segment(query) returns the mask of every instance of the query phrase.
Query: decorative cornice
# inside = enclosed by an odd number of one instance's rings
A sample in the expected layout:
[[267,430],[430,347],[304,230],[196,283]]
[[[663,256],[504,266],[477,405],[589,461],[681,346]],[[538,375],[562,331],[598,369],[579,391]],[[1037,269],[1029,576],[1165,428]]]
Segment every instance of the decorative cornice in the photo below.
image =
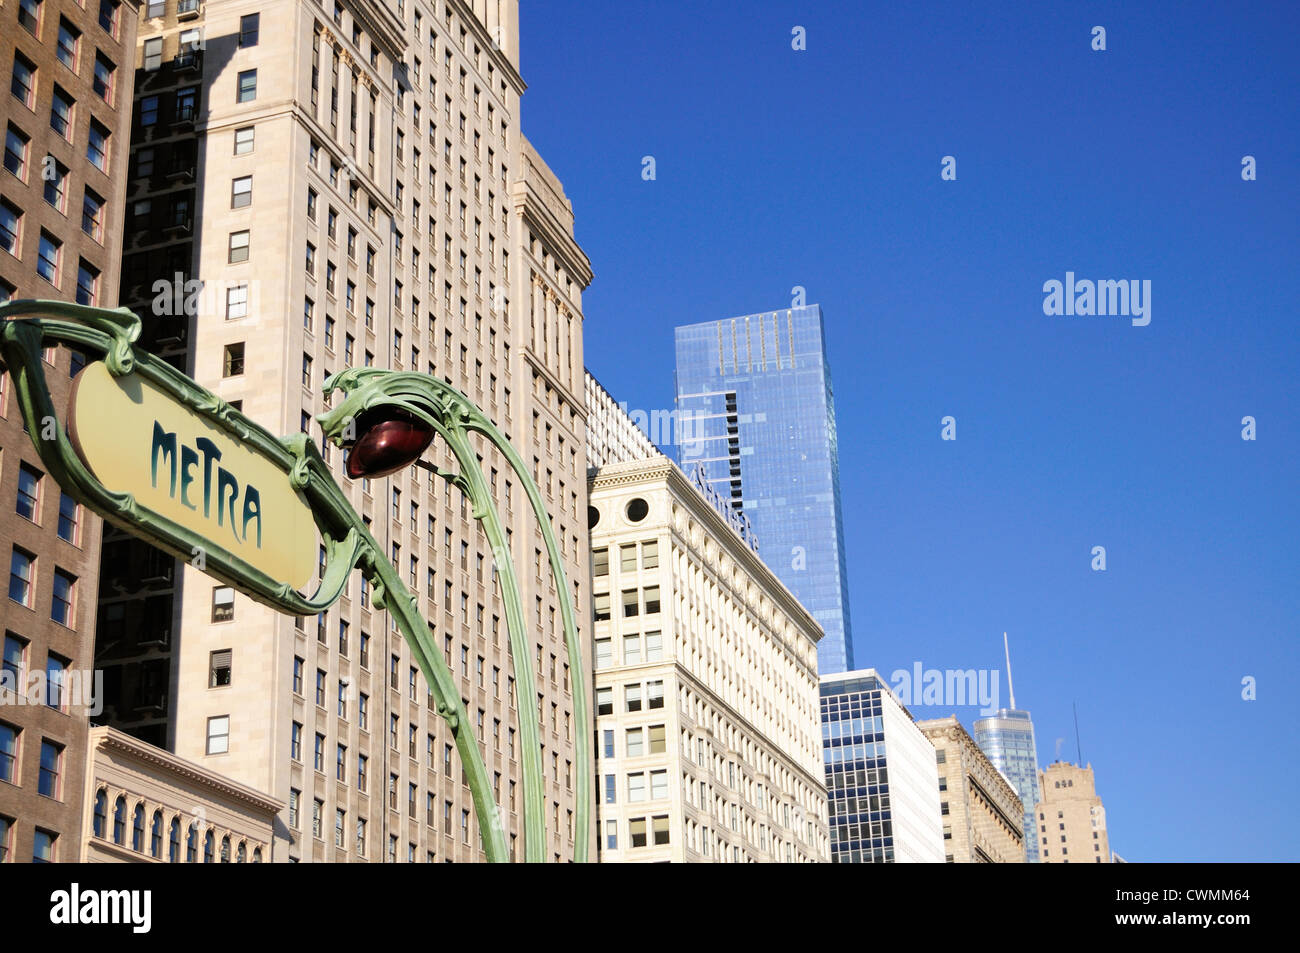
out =
[[99,749],[118,751],[140,761],[162,769],[172,774],[211,789],[264,813],[276,815],[286,806],[278,800],[156,747],[140,741],[111,727],[101,726],[90,728],[90,739],[92,750]]

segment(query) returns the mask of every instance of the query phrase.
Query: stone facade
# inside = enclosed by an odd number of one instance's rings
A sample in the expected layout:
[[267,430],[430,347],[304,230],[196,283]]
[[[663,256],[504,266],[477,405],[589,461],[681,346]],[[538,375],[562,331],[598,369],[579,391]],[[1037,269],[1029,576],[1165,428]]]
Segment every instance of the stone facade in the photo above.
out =
[[1038,774],[1042,799],[1036,810],[1041,863],[1107,863],[1119,861],[1110,851],[1105,811],[1100,797],[1096,794],[1094,774],[1090,764],[1084,767],[1057,760]]
[[[0,60],[12,86],[0,100],[0,124],[6,135],[4,170],[0,170],[0,302],[18,299],[58,299],[105,307],[116,307],[131,110],[135,1],[83,4],[67,0],[6,0],[0,4]],[[92,650],[102,521],[66,497],[42,467],[11,392],[12,380],[0,372],[0,556],[10,571],[8,593],[0,604],[6,687],[0,687],[0,860],[75,859],[81,823],[81,779],[85,770],[88,697],[58,697],[45,683],[50,670],[74,673],[82,685],[94,685]],[[69,400],[71,378],[90,356],[50,347],[44,369],[55,406],[61,415]]]
[[673,463],[661,457],[609,465],[593,473],[590,490],[595,652],[596,718],[600,859],[604,862],[826,862],[830,859],[815,650],[821,630],[714,506]]
[[[320,432],[314,418],[329,406],[322,382],[333,372],[365,365],[436,375],[461,390],[503,429],[539,485],[561,547],[584,649],[589,646],[581,296],[593,275],[573,235],[573,211],[560,183],[521,133],[517,2],[347,0],[331,7],[299,0],[163,2],[142,13],[140,67],[149,77],[139,98],[132,198],[148,203],[123,281],[153,340],[205,386],[275,433]],[[470,861],[481,859],[477,821],[450,734],[405,643],[356,574],[339,603],[314,619],[289,619],[222,587],[188,564],[157,582],[158,610],[126,631],[169,630],[172,644],[111,659],[124,670],[120,728],[159,735],[180,756],[270,794],[287,806],[275,825],[273,861]],[[538,699],[516,699],[505,620],[489,546],[459,489],[418,467],[377,480],[348,480],[340,450],[324,445],[322,454],[411,590],[454,677],[485,755],[513,853],[523,857],[517,705],[541,708],[547,860],[570,858],[576,839],[595,835],[575,828],[576,738],[592,726],[575,723],[570,673],[551,573],[534,570],[545,544],[520,484],[501,455],[475,436],[485,474],[510,537],[538,672]],[[174,285],[203,279],[193,314],[160,314],[153,289]],[[125,682],[140,658],[160,664],[167,691],[131,698]],[[444,445],[435,442],[425,459],[441,469],[454,467]],[[135,606],[135,570],[113,602]],[[213,677],[217,658],[229,659],[224,676]]]
[[1010,784],[981,751],[955,716],[918,722],[917,726],[934,745],[939,776],[941,817],[943,823],[947,861],[953,863],[1025,863],[1022,803]]
[[84,800],[83,837],[79,859],[83,862],[258,863],[269,861],[273,824],[283,803],[109,727],[94,727],[89,732],[89,757]]

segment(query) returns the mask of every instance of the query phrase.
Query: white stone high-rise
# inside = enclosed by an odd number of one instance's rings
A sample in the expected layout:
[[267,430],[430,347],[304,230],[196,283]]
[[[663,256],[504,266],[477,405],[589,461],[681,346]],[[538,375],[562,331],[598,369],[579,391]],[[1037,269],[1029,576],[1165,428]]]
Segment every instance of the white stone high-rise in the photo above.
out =
[[[345,367],[367,365],[432,374],[458,387],[496,421],[532,468],[561,545],[585,653],[589,641],[581,294],[593,275],[572,235],[573,213],[561,184],[520,132],[518,0],[200,0],[166,0],[142,10],[140,64],[147,75],[137,97],[137,113],[152,120],[133,150],[139,236],[123,279],[146,318],[146,338],[174,345],[196,380],[275,433],[320,432],[313,418],[328,407],[322,381]],[[267,793],[288,805],[276,825],[272,861],[468,861],[482,858],[476,817],[447,726],[437,715],[410,652],[357,573],[341,601],[318,618],[293,620],[232,593],[186,565],[175,589],[167,744],[179,755]],[[571,672],[541,535],[521,487],[497,452],[476,438],[483,466],[510,537],[535,653],[538,698],[516,699],[505,619],[489,547],[458,488],[417,468],[384,479],[348,481],[338,449],[321,451],[413,593],[459,686],[501,805],[512,853],[523,859],[517,704],[540,710],[547,860],[565,860],[595,830],[575,830],[576,738],[592,726],[574,722]],[[175,322],[150,305],[156,283],[174,270],[204,283],[196,314]],[[170,231],[190,250],[176,259],[147,252]],[[440,468],[454,463],[436,443],[425,457]]]
[[822,630],[757,555],[732,508],[656,450],[593,378],[588,378],[590,452],[603,463],[589,475],[600,860],[604,862],[825,862],[830,858],[817,693],[816,645]]

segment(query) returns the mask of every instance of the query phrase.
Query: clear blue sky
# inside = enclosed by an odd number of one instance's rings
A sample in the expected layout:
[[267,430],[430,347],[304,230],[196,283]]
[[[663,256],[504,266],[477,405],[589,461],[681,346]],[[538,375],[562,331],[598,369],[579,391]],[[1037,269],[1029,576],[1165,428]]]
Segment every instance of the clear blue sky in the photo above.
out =
[[[1115,850],[1130,860],[1300,860],[1300,833],[1286,819],[1297,789],[1300,644],[1298,302],[1300,298],[1300,58],[1295,53],[1300,13],[1287,3],[904,4],[733,2],[524,2],[521,14],[524,130],[565,184],[596,279],[584,298],[587,366],[632,408],[672,407],[674,325],[788,306],[795,284],[825,310],[837,404],[855,651],[861,667],[1001,668],[1001,632],[1009,631],[1018,704],[1034,713],[1041,763],[1076,756],[1071,704],[1077,700],[1084,758],[1095,767]],[[1127,318],[1044,316],[1042,284],[1072,269],[1079,277],[1151,280],[1151,325],[1133,328]],[[1241,181],[1242,156],[1257,157],[1258,181]],[[1092,26],[1107,27],[1107,51],[1090,50]],[[942,156],[957,158],[957,181],[940,181]],[[957,418],[957,441],[940,440],[942,416]],[[1258,440],[1240,439],[1244,415],[1258,419]],[[807,51],[791,50],[793,26],[807,28]],[[1242,677],[1256,677],[1258,700],[1242,701]],[[656,157],[657,180],[641,180],[642,156]],[[1089,568],[1095,545],[1106,547],[1107,571]],[[969,728],[976,709],[955,711]]]

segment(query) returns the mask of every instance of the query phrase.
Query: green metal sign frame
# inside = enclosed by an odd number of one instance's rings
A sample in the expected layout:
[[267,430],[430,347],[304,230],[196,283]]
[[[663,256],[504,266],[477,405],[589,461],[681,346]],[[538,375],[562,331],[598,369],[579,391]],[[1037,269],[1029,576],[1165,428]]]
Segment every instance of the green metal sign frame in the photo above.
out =
[[[369,579],[376,608],[386,609],[409,645],[455,741],[472,796],[487,860],[509,861],[505,832],[488,773],[455,681],[413,597],[332,476],[313,440],[304,432],[278,438],[161,359],[137,347],[141,322],[129,309],[100,309],[60,301],[24,300],[0,305],[0,347],[27,430],[46,470],[66,492],[107,521],[186,561],[203,553],[203,571],[281,613],[297,616],[321,613],[339,599],[354,568]],[[316,592],[307,597],[286,582],[272,578],[203,535],[141,506],[132,494],[108,491],[81,461],[56,413],[45,377],[41,352],[54,344],[100,355],[114,378],[135,373],[282,471],[310,508],[327,557]],[[490,545],[507,620],[522,750],[524,860],[539,863],[545,856],[545,799],[532,653],[517,576],[501,519],[470,438],[476,432],[497,448],[519,478],[544,537],[555,584],[571,676],[577,768],[574,862],[587,862],[592,783],[586,681],[571,598],[557,541],[540,492],[518,453],[492,421],[464,394],[431,375],[352,367],[327,379],[324,392],[342,391],[343,399],[318,418],[327,440],[344,447],[357,418],[377,410],[393,410],[421,420],[447,443],[458,469],[435,471],[465,493]]]

